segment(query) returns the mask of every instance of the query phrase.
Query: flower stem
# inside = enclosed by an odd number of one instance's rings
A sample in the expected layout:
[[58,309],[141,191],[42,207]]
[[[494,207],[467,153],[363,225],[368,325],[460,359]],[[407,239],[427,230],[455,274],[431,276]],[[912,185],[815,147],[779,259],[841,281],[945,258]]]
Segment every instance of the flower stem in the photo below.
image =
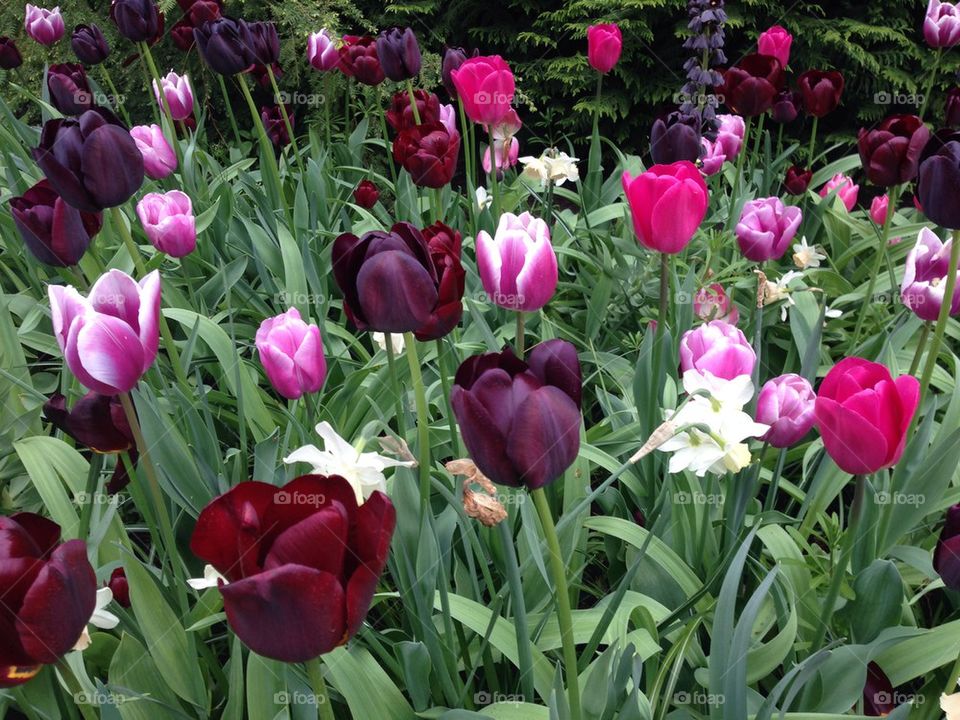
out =
[[566,573],[559,542],[551,511],[543,487],[531,491],[539,515],[550,557],[551,570],[556,587],[558,619],[562,642],[571,720],[581,720],[580,694],[576,648],[573,632],[572,614]]
[[918,116],[923,119],[930,97],[937,73],[938,73],[943,55],[943,48],[938,48],[936,53],[934,65],[926,82],[920,108],[918,112]]
[[378,88],[376,99],[382,137],[386,154],[387,154],[389,166],[395,194],[397,190],[397,183],[398,175],[389,138],[385,113],[383,106],[383,100],[380,88]]
[[504,555],[508,582],[513,603],[513,614],[518,650],[521,692],[524,700],[528,702],[534,697],[533,676],[533,662],[528,623],[520,573],[513,534],[508,522],[504,520],[498,524]]
[[670,255],[667,253],[661,253],[659,306],[658,323],[656,336],[659,341],[666,326],[669,305],[669,292],[671,268]]
[[864,299],[864,311],[859,312],[853,336],[853,341],[849,347],[851,351],[855,351],[860,338],[867,307],[871,304],[877,278],[880,272],[881,266],[886,256],[890,229],[902,186],[893,186],[890,191],[887,213],[884,222],[880,235],[879,246],[876,254],[875,261],[868,280],[867,292]]
[[910,375],[916,375],[919,368],[920,362],[928,339],[930,334],[931,325],[929,322],[925,322],[923,328],[914,357],[911,364],[909,372]]
[[84,720],[97,720],[98,715],[89,702],[83,702],[77,701],[83,696],[85,696],[83,689],[75,675],[65,660],[61,659],[56,664],[57,669],[74,700],[74,706],[78,708]]
[[406,82],[406,86],[410,101],[411,110],[416,124],[420,126],[421,120],[418,108],[416,102],[416,98],[412,82],[409,78]]
[[441,380],[442,389],[445,400],[450,437],[451,451],[455,458],[459,456],[460,451],[455,420],[450,399],[450,381],[446,369],[444,347],[443,339],[437,339],[436,343],[438,368]]
[[500,201],[499,182],[497,178],[497,160],[495,150],[495,142],[493,134],[492,124],[488,129],[490,161],[490,181],[492,190],[493,202],[493,214],[494,218],[499,218],[501,205]]
[[933,338],[920,384],[921,388],[921,405],[927,393],[937,361],[939,351],[950,315],[957,281],[957,268],[960,261],[960,230],[954,230],[952,238],[950,258],[944,293],[937,322],[935,328]]
[[335,720],[321,665],[319,658],[315,658],[305,663],[305,667],[311,687],[314,693],[319,720]]
[[743,171],[753,118],[748,116],[745,121],[744,133],[737,159],[736,168],[732,190],[728,205],[728,213],[727,230],[731,231],[735,225],[737,218],[735,211],[735,204],[740,193],[740,189],[743,182]]
[[104,79],[112,94],[115,106],[121,114],[128,128],[131,124],[129,116],[124,103],[121,101],[121,97],[118,92],[106,65],[101,65],[101,69]]
[[819,123],[819,118],[815,116],[812,123],[811,134],[808,153],[809,170],[813,169],[814,156]]
[[148,44],[144,42],[139,43],[142,55],[149,69],[149,73],[152,78],[152,84],[148,87],[148,91],[151,95],[155,93],[153,85],[155,84],[156,94],[159,95],[160,103],[163,115],[168,122],[170,137],[170,145],[174,150],[178,160],[178,165],[182,166],[181,150],[176,135],[176,131],[169,103],[163,90],[162,84],[159,73]]
[[405,440],[406,430],[403,401],[398,379],[391,333],[384,333],[385,349],[388,365],[388,370],[391,380],[391,391],[394,396],[398,435]]
[[517,358],[523,359],[525,352],[525,316],[523,310],[518,310],[516,313],[516,336],[515,341]]
[[226,86],[223,75],[215,73],[224,102],[224,104],[230,123],[235,142],[239,146],[241,142],[239,130],[228,92]]
[[429,433],[429,413],[426,396],[426,391],[421,373],[415,338],[412,333],[408,332],[404,334],[406,353],[412,381],[414,386],[417,412],[418,455],[420,482],[421,506],[424,513],[428,512],[430,497],[430,471],[431,459]]
[[270,65],[266,65],[268,76],[286,129],[298,168],[302,176],[306,176],[299,148],[285,104],[282,100],[278,85],[276,81],[275,75]]
[[[243,94],[255,126],[258,132],[261,149],[263,155],[267,156],[267,163],[272,174],[278,191],[282,193],[282,187],[280,179],[279,168],[272,144],[268,137],[264,126],[244,77],[238,75],[237,80]],[[282,198],[277,198],[277,200],[282,200]]]

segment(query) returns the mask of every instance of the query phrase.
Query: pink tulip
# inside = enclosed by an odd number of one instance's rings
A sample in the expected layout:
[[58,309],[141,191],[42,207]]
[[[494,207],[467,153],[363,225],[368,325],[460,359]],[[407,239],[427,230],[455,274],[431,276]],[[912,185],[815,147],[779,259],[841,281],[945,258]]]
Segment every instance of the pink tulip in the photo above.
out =
[[870,216],[874,223],[881,227],[885,224],[889,205],[889,199],[888,195],[882,195],[874,198],[871,203],[870,212]]
[[704,321],[721,320],[735,326],[739,319],[739,311],[726,293],[722,285],[715,283],[707,287],[701,288],[694,297],[694,315]]
[[326,72],[335,69],[339,62],[339,54],[334,41],[325,28],[309,35],[307,46],[307,57],[310,63],[315,69]]
[[749,201],[744,205],[736,230],[737,240],[743,255],[752,261],[761,262],[782,257],[796,234],[802,218],[802,212],[798,206],[785,206],[776,196]]
[[589,27],[587,31],[588,47],[588,59],[591,66],[602,75],[610,72],[619,60],[622,50],[622,34],[617,24],[597,24]]
[[859,190],[859,186],[853,183],[851,178],[841,173],[836,173],[823,187],[819,193],[821,197],[827,197],[833,190],[838,190],[837,195],[841,200],[848,212],[853,210],[857,202]]
[[457,115],[456,110],[452,104],[441,104],[439,110],[439,122],[446,128],[447,132],[451,135],[458,133],[457,120]]
[[711,141],[705,137],[701,139],[702,151],[700,161],[704,175],[711,176],[719,172],[725,162],[734,160],[741,150],[745,128],[745,124],[742,117],[735,115],[717,115],[720,124],[716,139]]
[[[496,159],[496,167],[500,172],[517,164],[519,153],[519,142],[514,136],[507,140],[501,140],[495,139],[494,143]],[[489,146],[485,146],[482,158],[482,166],[485,172],[489,174],[491,170],[491,155]]]
[[514,76],[508,64],[499,55],[468,58],[459,68],[451,71],[451,77],[467,116],[475,123],[486,125],[495,125],[502,121],[512,108],[515,91],[515,83]]
[[174,151],[167,141],[159,125],[154,124],[131,127],[130,133],[143,157],[145,173],[151,178],[155,180],[166,178],[177,169],[177,159]]
[[51,10],[44,8],[37,7],[31,4],[26,4],[24,26],[27,34],[38,43],[49,46],[57,42],[65,34],[65,26],[60,12],[60,8],[56,7]]
[[508,309],[530,312],[540,309],[553,297],[558,281],[558,269],[556,256],[550,241],[549,229],[544,221],[526,212],[518,216],[508,212],[502,215],[494,238],[485,231],[479,231],[476,239],[478,271],[484,288],[493,303]]
[[54,333],[66,361],[67,366],[81,384],[92,391],[108,395],[114,395],[130,391],[153,364],[158,350],[161,288],[159,271],[154,270],[138,283],[120,270],[111,269],[97,280],[85,299],[73,286],[53,286],[48,287]]
[[163,194],[157,193],[150,193],[144,196],[137,205],[137,212],[148,238],[157,250],[173,257],[184,257],[195,249],[197,236],[191,200],[185,193],[175,190]]
[[906,375],[894,379],[885,366],[857,357],[847,357],[835,365],[827,374],[820,386],[815,405],[816,424],[821,434],[826,451],[840,468],[850,474],[869,474],[896,464],[904,450],[908,430],[920,399],[920,385],[916,378]]
[[[171,70],[166,77],[161,78],[161,86],[173,120],[178,121],[185,120],[192,115],[194,107],[194,98],[192,89],[187,74],[179,75]],[[164,107],[156,80],[153,80],[153,88],[156,100],[162,111]]]
[[731,380],[739,376],[752,374],[756,361],[755,352],[743,333],[737,327],[721,320],[714,320],[686,332],[681,339],[679,351],[682,371],[695,370],[705,375],[710,375],[719,379]]
[[771,27],[760,35],[758,39],[758,54],[776,58],[785,69],[788,65],[793,37],[786,29],[778,25]]
[[713,176],[721,170],[723,165],[727,160],[722,143],[718,141],[711,141],[705,137],[701,137],[701,144],[702,149],[700,158],[701,170],[705,176]]
[[680,253],[689,242],[705,217],[709,200],[707,187],[700,173],[694,164],[688,161],[679,161],[668,165],[655,165],[634,179],[625,171],[622,177],[622,183],[632,214],[635,233],[640,243],[649,249],[665,253]]
[[271,384],[286,399],[299,399],[303,394],[319,392],[323,385],[327,370],[320,332],[317,325],[304,323],[297,308],[290,308],[285,314],[263,320],[256,334],[255,342],[262,365]]
[[765,383],[758,396],[756,415],[756,421],[770,426],[770,430],[760,439],[777,448],[787,448],[798,442],[809,432],[815,421],[814,409],[816,397],[812,385],[804,378],[795,374],[784,374]]
[[948,3],[937,0],[930,0],[925,16],[923,31],[926,42],[933,48],[950,48],[960,43],[960,11],[954,3]]
[[[928,228],[923,228],[918,235],[916,243],[907,256],[901,290],[901,299],[919,318],[929,321],[937,321],[945,296],[945,288],[950,268],[950,257],[953,239],[949,239],[945,244],[939,237]],[[960,311],[960,282],[955,287],[949,315],[957,315]],[[955,269],[959,281],[960,272]]]

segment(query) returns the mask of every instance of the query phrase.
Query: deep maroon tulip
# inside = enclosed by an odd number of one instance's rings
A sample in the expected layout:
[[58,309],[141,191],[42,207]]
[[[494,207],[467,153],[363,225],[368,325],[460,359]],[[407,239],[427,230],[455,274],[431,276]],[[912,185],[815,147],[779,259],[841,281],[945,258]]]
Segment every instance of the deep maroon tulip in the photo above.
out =
[[450,130],[438,121],[430,124],[421,124],[403,131],[398,136],[393,145],[393,154],[395,161],[409,172],[415,184],[422,187],[440,188],[449,183],[455,174],[460,146],[460,136],[458,132]]
[[96,604],[96,575],[87,558],[86,542],[78,539],[60,544],[61,528],[55,523],[34,513],[19,513],[0,517],[0,655],[0,687],[12,687],[27,682],[41,670],[43,665],[54,664],[75,646],[92,615]]
[[355,78],[358,82],[375,87],[386,79],[379,59],[376,41],[370,36],[354,36],[346,35],[342,37],[343,44],[339,51],[340,57],[339,68],[344,75]]
[[[286,126],[281,109],[279,105],[267,106],[261,108],[261,117],[263,124],[268,136],[273,144],[280,147],[287,145],[290,141]],[[294,130],[294,118],[292,105],[285,106],[291,127]]]
[[802,110],[802,95],[798,91],[792,90],[783,90],[775,99],[771,112],[771,117],[774,122],[782,124],[786,124],[794,121]]
[[576,350],[570,343],[558,339],[548,341],[534,348],[526,362],[517,358],[508,347],[503,352],[477,355],[467,359],[457,371],[451,395],[452,407],[471,457],[481,471],[494,482],[503,485],[536,489],[556,480],[575,460],[579,452],[581,416],[581,372]]
[[131,607],[129,585],[124,568],[120,567],[112,571],[108,584],[113,596],[113,600],[117,602],[122,607],[127,608]]
[[376,490],[360,507],[350,483],[340,476],[304,475],[281,488],[257,481],[243,482],[211,502],[199,515],[190,546],[196,556],[213,565],[230,583],[219,585],[229,626],[248,647],[260,655],[285,662],[305,662],[342,645],[358,631],[370,607],[380,574],[385,566],[396,519],[396,512],[388,496]]
[[11,199],[10,205],[15,224],[28,249],[40,262],[54,266],[69,266],[77,264],[86,251],[92,239],[100,230],[102,221],[100,213],[80,211],[65,202],[44,178],[28,190],[24,195]]
[[809,70],[800,75],[797,81],[803,100],[804,109],[807,114],[821,119],[838,107],[845,84],[843,75],[837,71]]
[[[418,124],[411,107],[410,98],[408,91],[402,91],[394,94],[389,108],[385,113],[387,121],[394,130],[398,132],[411,128]],[[419,89],[414,91],[415,100],[420,124],[428,124],[440,122],[440,104],[438,95]]]
[[895,115],[887,118],[873,128],[860,130],[858,137],[858,147],[862,163],[869,180],[878,186],[887,187],[912,181],[916,177],[920,156],[930,137],[930,132],[921,119],[914,115]]
[[450,303],[450,296],[443,284],[447,273],[459,263],[459,254],[454,259],[452,250],[459,250],[459,243],[445,243],[450,252],[441,252],[443,243],[435,242],[432,247],[422,232],[409,223],[401,222],[394,225],[389,232],[372,230],[361,237],[348,233],[340,235],[334,243],[332,256],[334,277],[344,296],[344,309],[349,320],[360,329],[388,333],[425,332],[436,323],[442,305]]
[[353,194],[354,202],[359,206],[365,209],[373,208],[381,195],[376,185],[371,181],[366,179],[360,182],[355,189]]
[[273,66],[279,62],[280,50],[280,42],[275,24],[271,22],[246,22],[244,26],[250,50],[252,62],[261,66]]
[[933,567],[940,576],[947,588],[956,591],[960,591],[960,504],[955,504],[948,509],[946,513],[945,524],[942,530],[933,555]]
[[159,34],[162,27],[162,18],[155,0],[112,0],[110,11],[110,16],[121,35],[133,42],[148,42],[154,40]]
[[189,51],[195,43],[194,28],[200,27],[205,23],[220,18],[222,11],[222,0],[177,0],[184,13],[183,17],[172,27],[170,33],[175,45],[184,52]]
[[47,71],[47,85],[51,104],[65,115],[78,115],[91,108],[95,103],[86,73],[82,65],[75,63],[52,64]]
[[22,56],[13,40],[6,36],[0,37],[0,69],[7,70],[13,70],[21,66],[23,61]]
[[421,53],[414,31],[408,27],[402,30],[397,27],[382,31],[376,41],[377,53],[384,73],[386,77],[396,82],[401,82],[414,78],[419,74],[421,66]]
[[[452,79],[452,72],[460,67],[466,60],[468,56],[464,49],[460,47],[446,47],[443,55],[441,67],[441,80],[444,87],[451,98],[457,98],[456,88]],[[473,54],[474,57],[478,56],[479,52],[476,49]]]
[[799,195],[806,192],[812,180],[813,174],[811,170],[799,168],[798,166],[794,165],[787,170],[784,182],[784,186],[787,192],[792,195]]
[[785,74],[782,66],[776,58],[764,55],[752,54],[745,57],[735,66],[724,71],[724,83],[720,91],[726,104],[734,113],[746,117],[754,117],[762,114],[771,108],[779,92],[783,89],[785,82]]
[[53,119],[46,122],[41,133],[39,146],[31,151],[33,156],[54,189],[67,203],[80,210],[94,212],[123,204],[141,187],[144,175],[143,157],[125,126],[107,109],[94,107],[76,118]]
[[867,674],[863,691],[863,697],[864,715],[874,717],[883,717],[888,715],[898,706],[895,702],[895,691],[890,680],[877,663],[871,661],[867,667]]
[[109,56],[110,47],[101,29],[95,24],[76,26],[71,38],[71,46],[76,56],[82,63],[92,66],[102,62]]
[[424,228],[423,232],[438,279],[438,302],[429,320],[413,333],[417,339],[423,341],[439,339],[450,333],[460,322],[463,310],[462,299],[465,288],[465,272],[461,263],[461,233],[438,221],[432,225]]
[[960,195],[960,140],[949,140],[921,163],[918,178],[918,197],[923,212],[928,218],[939,226],[951,229],[960,229],[960,204],[957,200]]
[[247,70],[254,63],[244,22],[225,17],[221,17],[194,28],[194,38],[201,56],[210,68],[221,75],[233,75]]
[[683,160],[695,162],[699,159],[701,150],[701,137],[699,129],[699,118],[691,115],[684,115],[679,112],[671,112],[663,118],[659,118],[654,122],[651,133],[651,154],[654,164],[668,164]]

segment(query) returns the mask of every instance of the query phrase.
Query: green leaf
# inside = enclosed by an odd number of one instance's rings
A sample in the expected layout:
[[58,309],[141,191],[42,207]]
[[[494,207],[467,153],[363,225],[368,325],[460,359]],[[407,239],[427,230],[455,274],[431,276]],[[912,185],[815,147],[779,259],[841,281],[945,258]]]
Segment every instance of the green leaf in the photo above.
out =
[[323,660],[330,673],[332,682],[344,697],[354,718],[375,718],[379,720],[413,720],[416,716],[404,696],[379,665],[368,651],[361,647],[355,645],[349,649],[341,647],[324,656]]

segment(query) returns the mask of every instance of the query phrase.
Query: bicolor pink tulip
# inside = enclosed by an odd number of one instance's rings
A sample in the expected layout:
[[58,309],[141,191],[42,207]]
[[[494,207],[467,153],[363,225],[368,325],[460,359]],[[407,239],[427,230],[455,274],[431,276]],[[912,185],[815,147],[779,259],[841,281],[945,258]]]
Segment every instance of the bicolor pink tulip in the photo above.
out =
[[816,397],[812,386],[806,379],[796,374],[785,374],[772,379],[765,383],[758,396],[756,415],[756,421],[770,426],[770,430],[760,439],[777,448],[787,448],[798,442],[809,432],[815,421],[814,409]]
[[847,473],[863,475],[896,465],[902,454],[907,440],[907,432],[920,400],[920,384],[916,378],[906,375],[894,379],[886,367],[859,357],[846,357],[829,371],[821,384],[815,404],[815,419],[827,452],[837,465]]
[[761,262],[782,257],[796,234],[802,219],[802,212],[798,206],[785,206],[778,197],[770,197],[749,201],[745,204],[735,231],[740,249],[745,257],[755,262]]
[[553,297],[558,281],[558,268],[556,256],[550,240],[549,229],[543,220],[525,212],[518,216],[508,212],[501,215],[495,236],[491,237],[486,231],[480,231],[476,237],[478,271],[484,288],[493,303],[507,309],[530,312],[540,309]]
[[690,161],[680,161],[667,165],[655,165],[633,179],[627,171],[622,175],[622,183],[631,211],[635,233],[640,243],[651,250],[672,254],[681,252],[689,242],[705,217],[709,200],[707,187],[699,170]]
[[309,35],[307,46],[307,57],[312,67],[320,71],[327,72],[336,68],[339,62],[339,52],[333,39],[325,28]]
[[879,226],[883,226],[886,221],[889,205],[889,196],[885,194],[875,197],[872,202],[869,213],[873,222]]
[[729,114],[722,114],[717,116],[719,123],[716,139],[712,141],[704,137],[700,140],[703,150],[700,159],[703,173],[707,176],[711,176],[717,173],[726,161],[733,161],[741,151],[745,129],[745,122],[741,116]]
[[54,45],[65,34],[65,26],[61,15],[59,6],[52,9],[41,8],[28,3],[25,7],[25,19],[24,26],[27,34],[35,41],[46,46]]
[[[938,319],[945,296],[946,285],[950,270],[950,258],[953,238],[944,242],[928,228],[923,228],[918,235],[916,243],[907,256],[901,290],[901,297],[904,303],[908,307],[920,318],[927,321],[934,321]],[[960,315],[960,271],[953,269],[958,278],[951,303],[950,315]]]
[[923,29],[925,41],[933,48],[951,48],[960,43],[960,10],[955,3],[942,2],[938,0],[930,0],[925,16]]
[[706,287],[701,288],[695,295],[693,300],[695,316],[704,321],[720,320],[731,324],[736,325],[739,319],[739,310],[719,283],[714,283]]
[[160,126],[156,124],[132,127],[130,132],[143,158],[145,172],[150,178],[157,180],[166,178],[177,169],[177,160],[175,152],[166,139]]
[[296,308],[290,308],[286,313],[264,320],[257,331],[255,341],[259,356],[269,381],[279,394],[288,399],[297,399],[305,394],[318,392],[322,388],[326,375],[327,369],[319,326],[304,322]]
[[616,24],[598,24],[589,27],[587,31],[588,47],[588,59],[591,66],[598,72],[602,74],[609,73],[616,65],[620,58],[623,44],[621,31]]
[[52,285],[48,288],[54,333],[66,361],[67,366],[81,384],[91,390],[108,396],[130,391],[153,364],[158,350],[161,291],[160,273],[156,269],[138,283],[120,270],[111,269],[96,281],[85,299],[74,287]]
[[[172,119],[176,121],[185,120],[192,115],[194,107],[194,100],[193,91],[187,74],[179,75],[171,70],[165,77],[161,78],[161,83],[163,94],[169,107]],[[156,80],[153,80],[153,87],[155,98],[162,111],[164,106]]]
[[195,250],[197,234],[191,200],[186,194],[178,190],[165,193],[149,193],[142,198],[137,205],[137,213],[148,238],[157,250],[173,257],[184,257]]
[[853,180],[848,176],[841,173],[837,173],[822,187],[819,193],[821,197],[826,197],[835,190],[837,190],[837,195],[841,200],[848,212],[852,211],[857,202],[859,191],[859,185],[854,184]]
[[709,374],[718,379],[731,380],[739,376],[752,374],[756,361],[756,354],[742,331],[735,326],[721,320],[714,320],[686,332],[681,339],[679,350],[682,371],[695,370],[705,375]]
[[[515,136],[522,127],[522,122],[515,110],[511,108],[501,121],[491,128],[494,143],[496,166],[499,171],[516,165],[519,153],[519,143]],[[490,147],[486,146],[482,158],[482,165],[486,173],[491,173],[491,156]],[[453,110],[452,106],[441,106],[441,121],[443,121],[444,107],[450,107],[451,115]],[[456,122],[452,117],[451,121]]]
[[504,119],[512,108],[515,91],[515,78],[509,66],[500,55],[471,57],[450,73],[451,77],[467,116],[475,123],[486,125],[496,125]]
[[774,25],[760,35],[758,39],[758,54],[776,58],[785,69],[788,65],[793,37],[786,29],[778,25]]

